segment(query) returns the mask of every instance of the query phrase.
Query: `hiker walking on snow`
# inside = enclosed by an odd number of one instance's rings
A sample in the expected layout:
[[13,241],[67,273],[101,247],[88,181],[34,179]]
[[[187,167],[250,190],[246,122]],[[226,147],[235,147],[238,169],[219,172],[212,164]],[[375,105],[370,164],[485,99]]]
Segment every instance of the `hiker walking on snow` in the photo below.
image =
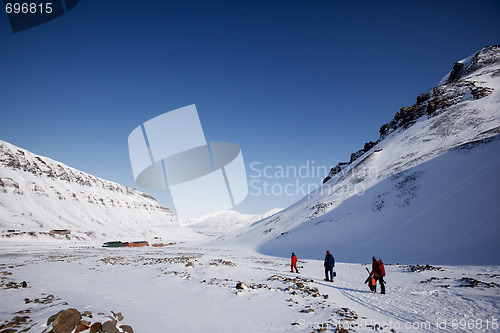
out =
[[292,252],[291,261],[291,272],[293,272],[295,268],[295,272],[298,273],[299,273],[298,269],[297,268],[297,258],[295,254],[295,253]]
[[[381,289],[381,294],[385,294],[385,282],[383,278],[386,274],[385,273],[385,268],[383,263],[382,260],[377,260],[376,257],[372,257],[372,261],[373,261],[372,265],[372,269],[371,273],[375,279],[375,281],[378,281],[380,285]],[[376,291],[376,286],[375,288],[375,293]]]
[[330,252],[331,251],[326,251],[326,254],[324,262],[325,274],[325,281],[328,281],[333,282],[333,269],[335,265],[335,261],[334,258]]

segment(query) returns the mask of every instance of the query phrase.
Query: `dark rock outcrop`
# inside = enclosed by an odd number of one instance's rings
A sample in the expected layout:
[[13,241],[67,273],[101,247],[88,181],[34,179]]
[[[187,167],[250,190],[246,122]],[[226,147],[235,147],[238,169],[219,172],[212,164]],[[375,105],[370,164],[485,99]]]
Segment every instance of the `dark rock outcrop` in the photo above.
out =
[[500,62],[500,45],[495,45],[491,46],[487,46],[475,54],[469,59],[468,57],[465,61],[456,62],[453,67],[446,82],[446,84],[458,81],[459,80],[473,72],[477,71],[483,68],[495,63]]
[[464,73],[464,64],[459,62],[456,62],[450,74],[449,78],[447,82],[448,83],[456,81],[462,77]]
[[75,333],[78,333],[86,330],[90,328],[91,326],[91,321],[81,320],[75,331]]
[[[117,328],[119,321],[123,320],[124,316],[119,312],[116,313],[112,311],[111,312],[113,316],[108,315],[106,317],[110,319],[103,323],[97,322],[92,323],[89,319],[94,315],[89,311],[84,311],[83,314],[86,319],[82,319],[82,313],[73,308],[68,308],[70,309],[63,310],[49,317],[47,321],[47,326],[53,326],[49,333],[70,333],[72,332],[77,333],[81,332],[100,333],[132,333],[134,332],[131,326],[127,325],[120,325],[120,329]],[[104,313],[99,313],[98,316],[105,316]]]
[[70,308],[59,313],[55,319],[52,323],[53,328],[52,331],[54,333],[69,333],[73,331],[79,324],[81,320],[81,315],[79,311],[73,308]]
[[247,289],[250,287],[246,284],[242,282],[238,282],[236,285],[236,289],[242,290]]
[[[487,71],[487,67],[493,64],[500,63],[500,45],[494,45],[485,47],[477,53],[463,61],[455,63],[445,83],[429,90],[416,98],[416,103],[411,106],[404,106],[397,112],[391,121],[381,126],[379,130],[379,139],[375,142],[371,141],[365,144],[363,149],[351,154],[349,165],[357,160],[384,138],[391,133],[399,129],[404,129],[410,127],[420,118],[425,115],[432,117],[440,113],[447,108],[461,102],[466,98],[474,99],[476,100],[488,96],[494,89],[482,86],[481,82],[473,81],[471,77],[464,79],[467,76],[482,69]],[[325,183],[342,170],[339,165],[331,169],[330,174],[322,181]],[[495,76],[500,74],[498,70],[496,71],[490,71],[490,75]]]
[[127,325],[121,325],[120,328],[124,333],[134,333],[133,328],[131,326]]
[[90,333],[97,333],[101,331],[101,324],[100,322],[96,322],[92,324],[90,329]]
[[102,323],[101,332],[104,333],[119,333],[119,331],[116,327],[116,322],[109,320],[111,321],[106,321],[103,325]]

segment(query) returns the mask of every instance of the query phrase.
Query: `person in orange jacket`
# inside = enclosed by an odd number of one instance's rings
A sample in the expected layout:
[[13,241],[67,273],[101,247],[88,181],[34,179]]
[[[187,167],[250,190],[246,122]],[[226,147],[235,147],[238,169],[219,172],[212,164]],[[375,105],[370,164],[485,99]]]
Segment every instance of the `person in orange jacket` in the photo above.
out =
[[299,272],[297,268],[297,258],[295,254],[295,253],[292,252],[291,261],[291,271],[292,273],[295,268],[296,273],[300,273]]

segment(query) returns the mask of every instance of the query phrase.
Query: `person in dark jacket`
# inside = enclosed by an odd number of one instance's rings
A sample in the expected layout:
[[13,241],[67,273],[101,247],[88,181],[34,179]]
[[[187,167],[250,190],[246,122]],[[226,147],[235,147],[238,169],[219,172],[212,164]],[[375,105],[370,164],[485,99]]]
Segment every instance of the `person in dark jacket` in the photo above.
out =
[[297,268],[297,258],[295,254],[296,253],[292,253],[291,260],[291,271],[292,273],[295,268],[295,272],[298,273],[299,273],[298,269]]
[[333,269],[335,265],[335,261],[333,256],[332,255],[329,250],[325,252],[327,253],[326,254],[324,262],[325,274],[325,281],[328,281],[333,282]]
[[[381,290],[381,294],[385,294],[385,282],[383,278],[385,275],[385,269],[381,260],[377,260],[376,257],[372,257],[372,262],[373,260],[371,275],[374,277],[376,282],[378,281],[380,285]],[[376,292],[376,286],[374,291]]]

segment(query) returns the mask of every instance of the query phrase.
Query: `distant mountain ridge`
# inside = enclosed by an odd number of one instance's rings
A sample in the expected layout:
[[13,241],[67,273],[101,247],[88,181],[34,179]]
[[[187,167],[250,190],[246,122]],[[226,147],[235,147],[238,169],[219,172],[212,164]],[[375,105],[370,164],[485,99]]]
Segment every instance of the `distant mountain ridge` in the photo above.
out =
[[[142,237],[152,239],[158,237],[173,240],[180,238],[200,238],[197,234],[188,228],[182,228],[177,218],[168,208],[161,205],[150,195],[125,186],[90,175],[48,158],[39,156],[0,140],[0,230],[18,230],[22,232],[46,232],[52,229],[68,229],[72,231],[70,238],[83,240],[117,238],[125,239]],[[4,232],[1,239],[7,239],[10,235]]]
[[[0,140],[0,165],[15,170],[19,170],[30,173],[36,176],[44,176],[52,179],[56,179],[89,187],[94,186],[98,186],[104,189],[132,195],[136,195],[156,201],[152,196],[146,193],[140,192],[133,188],[125,186],[121,186],[120,184],[102,179],[75,169],[46,157],[42,157],[34,154],[26,150]],[[170,212],[165,206],[160,208]]]
[[182,225],[188,226],[203,234],[212,235],[224,234],[235,230],[250,226],[251,224],[278,213],[282,209],[273,209],[263,214],[243,214],[232,210],[205,214],[198,217],[181,220]]

